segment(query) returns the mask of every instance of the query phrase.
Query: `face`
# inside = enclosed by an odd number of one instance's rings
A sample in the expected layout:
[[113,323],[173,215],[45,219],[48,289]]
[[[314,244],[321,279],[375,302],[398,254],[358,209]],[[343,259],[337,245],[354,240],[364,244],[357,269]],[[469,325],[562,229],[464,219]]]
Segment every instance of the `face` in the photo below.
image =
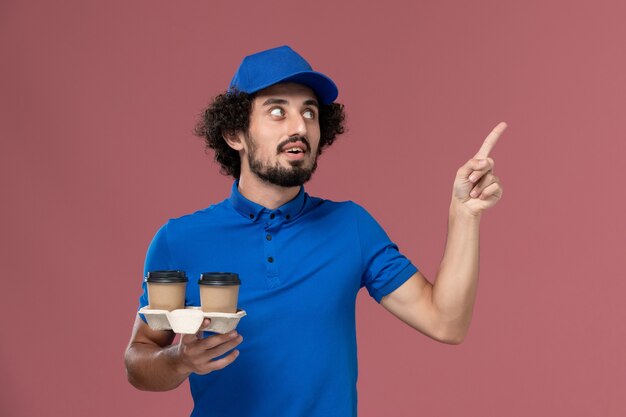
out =
[[289,83],[281,83],[258,92],[252,105],[248,132],[240,134],[243,148],[242,161],[242,175],[247,169],[262,180],[283,187],[300,186],[309,180],[317,167],[317,160],[320,137],[319,116],[319,106],[316,96],[310,88],[299,84]]

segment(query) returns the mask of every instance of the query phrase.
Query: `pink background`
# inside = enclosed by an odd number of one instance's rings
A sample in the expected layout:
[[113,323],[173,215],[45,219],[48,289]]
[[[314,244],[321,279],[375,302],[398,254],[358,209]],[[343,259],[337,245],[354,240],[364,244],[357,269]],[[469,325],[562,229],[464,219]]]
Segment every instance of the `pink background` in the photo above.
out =
[[473,156],[492,127],[503,119],[510,125],[492,154],[505,192],[501,202],[483,215],[481,231],[481,276],[473,323],[466,341],[457,347],[436,343],[394,318],[363,291],[358,297],[359,416],[626,416],[625,252],[624,179],[626,80],[626,8],[622,1],[436,1],[371,3],[326,1],[303,2],[151,1],[137,2],[3,1],[0,7],[0,106],[2,221],[3,342],[0,346],[0,414],[4,416],[126,415],[185,416],[192,406],[187,384],[168,393],[141,393],[126,382],[122,359],[136,311],[146,247],[161,223],[225,199],[231,186],[191,132],[198,114],[214,95],[225,89],[244,54],[288,43],[340,85],[339,101],[346,105],[349,131],[322,156],[318,172],[306,187],[310,194],[336,200],[353,200],[366,207],[428,278],[433,281],[444,250],[448,206],[456,170]]

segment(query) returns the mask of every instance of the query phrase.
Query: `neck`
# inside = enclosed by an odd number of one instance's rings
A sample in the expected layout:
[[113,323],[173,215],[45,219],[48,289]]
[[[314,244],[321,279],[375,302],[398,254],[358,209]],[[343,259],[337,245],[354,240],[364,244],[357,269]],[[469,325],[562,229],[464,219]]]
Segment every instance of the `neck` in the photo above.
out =
[[290,187],[282,187],[264,181],[253,174],[242,170],[239,181],[238,191],[246,198],[268,209],[273,210],[292,200],[300,192],[300,186]]

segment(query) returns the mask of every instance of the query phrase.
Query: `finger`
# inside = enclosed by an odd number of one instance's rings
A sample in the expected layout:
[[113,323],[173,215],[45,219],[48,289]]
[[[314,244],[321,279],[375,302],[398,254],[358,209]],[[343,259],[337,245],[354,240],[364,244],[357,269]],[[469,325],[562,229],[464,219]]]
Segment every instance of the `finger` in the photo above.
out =
[[218,370],[222,369],[229,365],[238,357],[240,352],[237,350],[235,350],[228,355],[218,360],[212,361],[208,364],[207,368],[211,371]]
[[482,200],[485,200],[491,197],[495,196],[501,199],[503,192],[501,185],[497,182],[494,182],[485,188],[479,196],[478,198]]
[[204,357],[211,360],[220,356],[233,349],[237,346],[243,341],[243,338],[240,334],[237,338],[226,343],[217,346],[205,352],[208,353]]
[[199,341],[199,346],[203,349],[212,349],[220,345],[228,342],[236,338],[237,338],[238,334],[236,330],[231,331],[231,332],[224,334],[213,335]]
[[[486,158],[488,159],[483,159],[479,160],[475,165],[472,165],[473,169],[468,170],[470,173],[468,177],[469,181],[476,182],[485,177],[484,175],[493,171],[495,165],[495,161],[491,158]],[[472,161],[477,161],[476,159]]]
[[469,178],[471,182],[477,181],[487,172],[491,171],[493,169],[494,163],[493,159],[489,158],[485,159],[471,159],[457,171],[457,176],[460,178],[467,179]]
[[500,122],[490,133],[486,138],[477,154],[475,156],[476,159],[483,159],[487,158],[489,154],[495,146],[499,138],[504,131],[507,127],[507,124],[504,122]]
[[498,181],[498,179],[495,175],[491,174],[487,174],[477,183],[470,193],[470,197],[475,198],[481,195],[482,192],[490,185]]

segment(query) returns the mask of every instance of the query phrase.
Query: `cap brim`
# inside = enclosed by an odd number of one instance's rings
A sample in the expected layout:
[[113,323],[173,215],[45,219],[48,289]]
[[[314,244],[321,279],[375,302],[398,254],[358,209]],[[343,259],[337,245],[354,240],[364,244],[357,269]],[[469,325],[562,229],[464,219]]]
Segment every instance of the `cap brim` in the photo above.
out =
[[315,92],[322,104],[330,104],[338,97],[338,89],[334,82],[330,78],[323,74],[315,71],[304,71],[289,75],[289,76],[273,81],[261,86],[250,92],[253,93],[276,84],[284,82],[293,82],[305,85],[312,89]]

